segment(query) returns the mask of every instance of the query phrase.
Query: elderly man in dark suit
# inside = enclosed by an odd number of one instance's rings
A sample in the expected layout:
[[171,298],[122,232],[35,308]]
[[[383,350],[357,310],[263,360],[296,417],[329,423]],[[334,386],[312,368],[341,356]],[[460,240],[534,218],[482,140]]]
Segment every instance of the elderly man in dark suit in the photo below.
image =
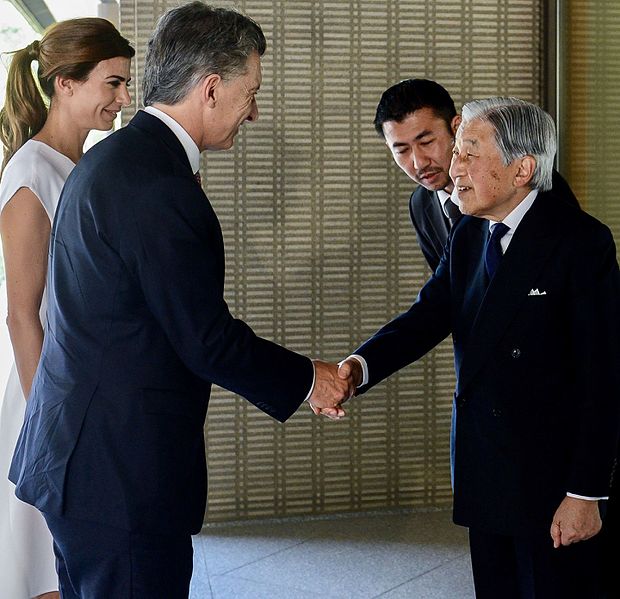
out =
[[337,366],[310,359],[256,336],[249,326],[231,315],[224,300],[224,247],[219,221],[197,178],[200,151],[230,149],[241,124],[258,119],[256,96],[261,83],[261,58],[266,40],[258,24],[236,12],[193,2],[165,13],[151,38],[145,60],[144,109],[127,126],[90,150],[73,172],[63,192],[52,235],[50,264],[48,322],[43,350],[10,474],[20,498],[42,510],[54,538],[62,598],[117,599],[187,598],[192,568],[191,534],[201,530],[206,502],[207,478],[203,428],[212,382],[240,394],[272,417],[284,422],[307,399],[313,409],[333,408],[333,416],[343,415],[339,404],[354,390],[337,377]]
[[478,599],[578,599],[600,597],[600,503],[608,496],[620,422],[620,277],[613,238],[607,227],[550,190],[555,149],[555,127],[550,116],[534,105],[516,99],[494,98],[465,104],[450,171],[464,215],[453,228],[439,266],[410,309],[387,324],[341,364],[342,377],[353,376],[362,393],[420,357],[452,333],[457,371],[454,471],[454,521],[469,528],[474,578]]
[[[377,108],[374,123],[376,131],[385,141],[396,163],[419,186],[411,195],[409,202],[410,218],[416,232],[419,245],[432,271],[436,270],[442,255],[451,227],[462,217],[458,205],[451,196],[454,188],[449,172],[455,133],[461,120],[456,110],[453,100],[447,90],[435,81],[423,79],[406,79],[392,86],[383,93]],[[553,188],[571,204],[577,204],[577,200],[564,179],[554,170],[553,175]]]

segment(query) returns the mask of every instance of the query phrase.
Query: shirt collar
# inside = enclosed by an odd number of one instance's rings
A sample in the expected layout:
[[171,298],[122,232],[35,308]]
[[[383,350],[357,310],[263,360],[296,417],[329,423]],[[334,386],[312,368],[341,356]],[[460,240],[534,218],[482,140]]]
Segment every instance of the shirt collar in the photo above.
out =
[[[519,225],[525,215],[532,206],[538,194],[538,190],[534,189],[504,218],[503,223],[510,228],[511,235],[513,234]],[[489,220],[489,229],[499,221]]]
[[451,207],[451,211],[447,206],[448,200],[451,200],[454,205],[460,210],[460,204],[458,199],[458,195],[455,188],[451,194],[444,190],[446,189],[441,189],[436,191],[437,196],[440,202],[441,208],[444,215],[449,219],[454,218],[454,207]]
[[158,118],[171,129],[182,145],[186,153],[193,173],[198,173],[200,165],[200,152],[198,147],[189,134],[176,120],[164,112],[152,106],[147,106],[142,110]]
[[439,199],[442,209],[442,210],[446,217],[450,217],[449,216],[445,209],[446,203],[450,198],[450,194],[443,189],[441,189],[436,191],[438,199]]

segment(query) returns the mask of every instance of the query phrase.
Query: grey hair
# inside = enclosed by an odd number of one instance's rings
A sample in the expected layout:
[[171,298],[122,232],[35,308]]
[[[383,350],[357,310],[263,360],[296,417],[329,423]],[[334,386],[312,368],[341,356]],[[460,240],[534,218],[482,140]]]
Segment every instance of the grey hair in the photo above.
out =
[[147,106],[157,102],[172,105],[181,102],[197,84],[210,74],[218,74],[225,80],[244,74],[246,70],[248,57],[255,51],[261,57],[266,49],[266,41],[260,26],[250,18],[234,10],[212,7],[197,0],[168,11],[160,18],[147,46],[143,84],[143,103]]
[[462,125],[474,119],[479,119],[488,123],[495,129],[495,140],[506,166],[515,160],[529,154],[535,158],[536,166],[530,183],[532,188],[547,192],[552,186],[553,163],[556,151],[556,129],[552,117],[538,106],[515,97],[493,97],[485,99],[470,101],[462,107]]

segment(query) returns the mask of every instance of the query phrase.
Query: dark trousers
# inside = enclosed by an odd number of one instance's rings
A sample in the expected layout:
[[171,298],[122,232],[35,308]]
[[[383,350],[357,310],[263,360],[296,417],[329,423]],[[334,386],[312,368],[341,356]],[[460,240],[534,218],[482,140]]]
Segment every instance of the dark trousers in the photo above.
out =
[[99,524],[43,514],[53,537],[62,599],[151,599],[158,597],[169,599],[187,599],[188,595],[193,563],[193,549],[190,535],[172,535],[140,534]]
[[602,545],[604,574],[603,579],[606,592],[605,599],[620,599],[620,472],[620,468],[617,464],[613,485],[611,490],[606,513],[603,523],[603,528],[601,533],[602,539]]
[[498,535],[470,529],[469,534],[474,581],[477,599],[596,599],[602,598],[601,581],[601,540],[598,535],[588,540],[555,549],[549,534],[538,537],[523,537]]

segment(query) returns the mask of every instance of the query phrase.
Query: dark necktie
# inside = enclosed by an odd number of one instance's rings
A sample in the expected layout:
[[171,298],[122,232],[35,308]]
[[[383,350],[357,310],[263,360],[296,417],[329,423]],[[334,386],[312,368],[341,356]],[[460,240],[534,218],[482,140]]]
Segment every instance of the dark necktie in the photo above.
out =
[[510,228],[503,223],[499,222],[494,225],[493,226],[485,248],[485,266],[489,281],[492,279],[498,267],[503,254],[501,246],[501,239],[508,231]]
[[460,210],[458,206],[453,202],[451,198],[448,198],[444,205],[444,211],[447,215],[451,225],[453,225],[462,215]]
[[202,187],[202,183],[201,178],[200,171],[197,171],[194,175],[194,177],[198,184]]

